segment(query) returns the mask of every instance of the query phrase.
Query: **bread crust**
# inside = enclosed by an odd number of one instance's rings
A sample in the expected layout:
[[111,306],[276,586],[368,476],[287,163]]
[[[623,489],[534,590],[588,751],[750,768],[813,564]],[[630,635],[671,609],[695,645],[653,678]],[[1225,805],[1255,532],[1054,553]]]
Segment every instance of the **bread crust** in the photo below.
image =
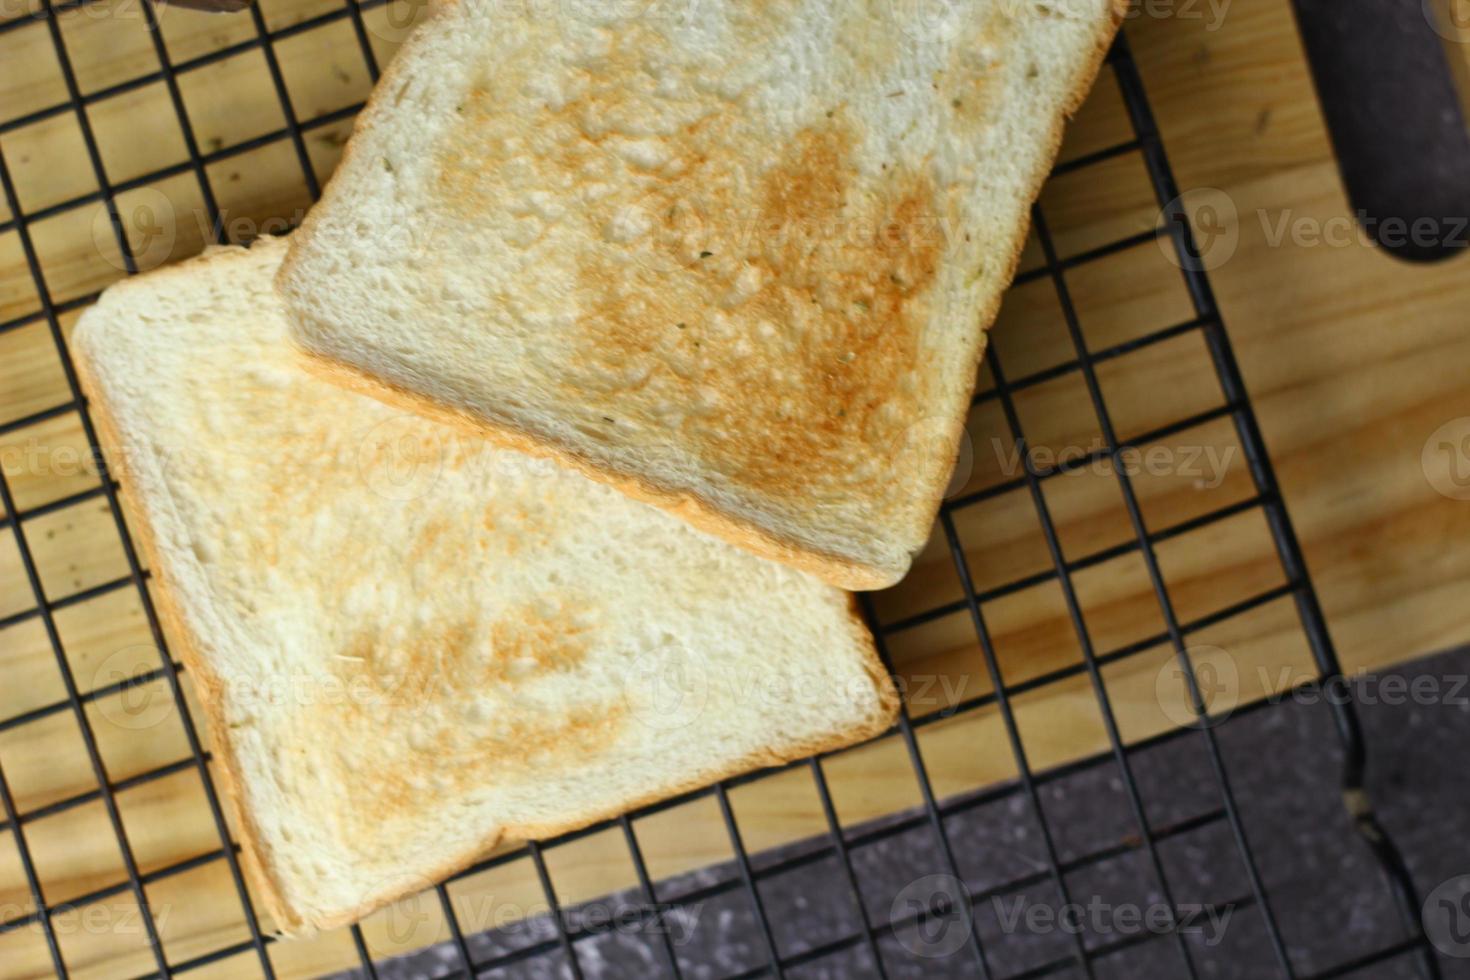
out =
[[[292,334],[313,363],[312,370],[324,378],[387,403],[469,431],[506,447],[558,462],[631,497],[670,512],[695,527],[757,555],[798,569],[843,589],[861,591],[884,589],[902,581],[923,541],[924,527],[913,530],[918,544],[901,566],[881,565],[807,545],[782,529],[737,515],[697,490],[678,488],[579,453],[574,447],[547,437],[512,419],[494,419],[447,405],[431,396],[411,390],[303,343],[299,330]],[[1127,11],[1127,0],[1107,0],[1110,16],[1099,20],[1090,60],[1081,64],[1064,108],[1051,121],[1045,139],[1047,150],[1029,179],[1025,202],[1027,209],[1037,200],[1061,147],[1066,122],[1085,100]],[[939,510],[958,454],[990,328],[997,318],[1004,295],[1003,287],[990,294],[978,313],[980,328],[968,357],[972,367],[967,395],[947,424],[947,436],[952,452],[942,479],[920,489],[929,523]],[[276,279],[278,287],[298,277],[299,247],[311,247],[315,223],[309,218],[292,241]],[[1025,247],[1031,221],[1024,219],[1013,230],[1004,282],[1012,282]],[[401,63],[390,65],[361,117],[370,126],[379,100],[386,99],[401,69]],[[447,13],[453,3],[434,7],[418,29]],[[330,208],[341,191],[329,182],[322,203]],[[357,139],[348,142],[343,158],[356,154]],[[299,316],[288,301],[288,313]]]
[[[249,806],[238,762],[225,721],[223,684],[201,652],[198,639],[183,615],[146,508],[141,506],[139,488],[133,487],[126,466],[116,477],[127,492],[126,508],[131,528],[152,573],[153,588],[148,590],[166,638],[192,679],[207,721],[213,758],[217,763],[217,782],[222,785],[241,846],[242,863],[254,897],[263,905],[279,930],[286,932],[301,928],[305,921],[291,911],[272,866],[269,847],[265,844]],[[80,385],[87,399],[86,408],[95,425],[102,451],[109,460],[123,459],[121,432],[85,356],[73,357]],[[212,259],[207,254],[193,261],[206,263]]]

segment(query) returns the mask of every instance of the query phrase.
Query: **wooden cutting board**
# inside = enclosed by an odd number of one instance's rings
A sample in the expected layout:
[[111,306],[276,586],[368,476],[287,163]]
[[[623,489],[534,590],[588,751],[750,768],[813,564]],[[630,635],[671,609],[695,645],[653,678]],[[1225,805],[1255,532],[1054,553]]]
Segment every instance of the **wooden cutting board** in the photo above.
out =
[[[1356,240],[1285,0],[1239,0],[1135,18],[1127,29],[1179,180],[1193,204],[1212,204],[1231,255],[1210,272],[1345,667],[1367,670],[1470,640],[1470,500],[1458,499],[1449,446],[1470,432],[1470,387],[1470,257],[1431,267],[1405,266]],[[0,762],[22,812],[58,807],[24,824],[50,904],[124,881],[119,856],[73,716],[64,711],[0,731]],[[0,437],[0,459],[22,510],[57,505],[24,524],[52,600],[107,586],[127,573],[105,501],[96,495],[76,413],[66,410]],[[46,210],[97,189],[74,115],[64,113],[0,135],[25,210],[51,293],[69,331],[82,298],[123,274],[99,206]],[[341,7],[335,0],[273,0],[262,7],[278,38],[273,47],[297,117],[310,120],[360,102],[370,83],[349,20],[309,21]],[[1260,515],[1252,511],[1159,548],[1180,616],[1195,619],[1283,581]],[[1151,243],[1070,274],[1089,344],[1104,347],[1190,318],[1187,298],[1166,254]],[[1108,364],[1101,379],[1125,436],[1220,404],[1219,391],[1197,335],[1185,335]],[[1062,254],[1071,254],[1154,227],[1159,215],[1139,157],[1131,155],[1054,180],[1042,199]],[[197,144],[206,155],[277,131],[285,125],[259,48],[180,76]],[[197,774],[182,764],[173,773],[117,793],[138,865],[147,873],[219,848]],[[1183,435],[1166,448],[1175,462],[1197,451],[1204,475],[1177,464],[1138,477],[1149,526],[1167,527],[1250,495],[1231,427],[1222,421]],[[240,238],[296,220],[311,200],[290,141],[275,138],[207,165],[229,231]],[[247,937],[224,861],[205,859],[148,885],[170,961],[180,962]],[[87,113],[111,178],[121,182],[187,159],[166,87],[154,81],[92,103]],[[888,642],[919,716],[990,689],[963,612],[892,633]],[[155,657],[136,597],[121,587],[56,611],[68,659],[84,691]],[[1007,682],[1023,681],[1075,663],[1081,654],[1055,581],[1011,593],[985,608]],[[1245,701],[1309,675],[1310,661],[1290,603],[1282,599],[1195,637],[1227,653],[1241,680],[1230,696]],[[114,0],[65,15],[62,30],[84,91],[98,91],[158,70],[136,0]],[[182,728],[162,688],[88,707],[113,783],[188,759]],[[1026,495],[1012,493],[956,515],[978,589],[994,588],[1050,566]],[[1101,751],[1108,743],[1086,678],[1049,684],[1016,701],[1030,763],[1038,769]],[[1016,775],[997,715],[985,709],[923,727],[919,741],[937,793],[946,796]],[[843,824],[850,825],[920,803],[903,743],[890,739],[834,758],[825,765]],[[1141,561],[1126,555],[1076,576],[1096,648],[1114,650],[1162,629]],[[153,969],[127,893],[88,906],[104,928],[87,927],[84,909],[57,917],[62,949],[78,975],[119,976]],[[827,831],[809,772],[799,768],[732,793],[747,848],[756,850]],[[69,395],[44,322],[0,332],[0,424],[65,404]],[[1072,356],[1050,285],[1044,279],[1013,291],[994,338],[1010,376],[1044,370]],[[1083,471],[1046,487],[1069,559],[1095,553],[1130,538],[1112,477]],[[706,799],[639,822],[637,834],[658,877],[730,859],[730,846],[714,802]],[[40,620],[31,616],[0,631],[0,720],[65,697]],[[0,34],[0,120],[66,100],[45,23]],[[120,198],[131,232],[172,210],[168,243],[144,249],[145,264],[187,256],[205,241],[195,176],[186,167]],[[1096,445],[1097,426],[1075,373],[1025,390],[1017,405],[1035,445],[1055,452]],[[1176,725],[1179,706],[1159,697],[1157,679],[1170,654],[1158,647],[1108,668],[1105,679],[1128,740]],[[606,832],[547,855],[562,901],[589,899],[635,882],[622,837]],[[545,907],[531,867],[523,860],[456,885],[452,892],[467,929]],[[875,600],[884,622],[895,623],[959,596],[943,541],[934,541],[906,583]],[[255,36],[250,19],[168,10],[161,23],[171,59],[182,63]],[[1115,145],[1131,135],[1115,85],[1106,75],[1070,132],[1064,159]],[[1012,462],[999,410],[988,401],[971,416],[968,486],[992,484]],[[349,936],[339,933],[271,949],[282,976],[309,976],[356,962]],[[0,232],[0,323],[39,308],[16,235]],[[29,927],[0,936],[0,976],[49,976],[43,936]],[[7,527],[0,542],[0,618],[21,614],[34,603]],[[0,835],[0,920],[29,911],[29,897],[10,831]],[[369,922],[368,943],[378,954],[448,937],[433,903],[408,934]],[[307,129],[302,146],[322,180],[337,161],[351,121],[344,116]],[[381,62],[389,59],[412,8],[368,10],[367,33]],[[242,953],[201,973],[255,977],[254,953]]]

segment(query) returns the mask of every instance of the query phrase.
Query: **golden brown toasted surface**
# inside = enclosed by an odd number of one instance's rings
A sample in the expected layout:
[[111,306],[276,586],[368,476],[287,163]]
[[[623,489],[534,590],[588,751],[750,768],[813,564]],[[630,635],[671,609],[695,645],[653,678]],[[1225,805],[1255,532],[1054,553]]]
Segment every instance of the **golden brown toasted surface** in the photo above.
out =
[[[291,406],[290,412],[266,411],[255,428],[263,451],[241,459],[225,439],[179,478],[209,481],[225,473],[235,489],[216,517],[242,530],[230,560],[243,563],[233,595],[269,594],[271,578],[295,583],[306,603],[343,619],[315,626],[339,645],[318,664],[297,661],[288,676],[234,677],[235,701],[254,717],[269,699],[286,778],[320,785],[345,803],[338,828],[341,846],[365,854],[380,846],[385,827],[426,807],[452,810],[480,788],[526,779],[560,752],[592,762],[614,749],[627,712],[619,691],[577,683],[591,643],[606,643],[595,597],[556,590],[506,601],[497,595],[466,603],[467,588],[453,584],[470,569],[511,560],[525,548],[554,550],[560,533],[548,487],[501,481],[470,509],[480,526],[464,526],[457,510],[427,507],[447,480],[472,484],[477,468],[493,476],[476,440],[370,405],[365,425],[344,414],[355,397],[298,374],[283,393],[279,374],[267,371],[235,379],[235,404]],[[565,702],[547,692],[546,681],[572,685],[577,693]],[[376,493],[397,486],[408,499],[396,501]],[[384,581],[391,565],[399,567],[407,582]],[[303,475],[327,470],[329,484]],[[330,556],[332,574],[322,574],[322,556]],[[302,535],[312,527],[329,528],[320,536]],[[332,680],[324,685],[316,679],[323,668]],[[588,519],[571,509],[568,521]]]
[[[581,305],[573,343],[588,356],[559,382],[567,397],[590,397],[588,407],[614,420],[637,403],[693,406],[682,425],[706,466],[737,484],[767,493],[796,496],[835,477],[829,461],[851,459],[904,425],[916,412],[913,377],[924,318],[923,295],[932,283],[940,245],[936,240],[916,241],[913,231],[931,206],[932,190],[922,176],[895,177],[888,199],[849,203],[851,137],[838,112],[824,128],[800,133],[760,177],[759,208],[748,212],[722,192],[731,182],[704,172],[716,164],[694,164],[676,178],[656,182],[639,206],[659,221],[653,233],[673,273],[654,282],[592,250],[580,258],[575,289]],[[621,375],[627,385],[608,391],[597,379]],[[783,397],[751,397],[775,384]],[[697,141],[700,124],[688,136]]]
[[[383,828],[384,816],[425,807],[451,809],[473,796],[475,790],[509,780],[522,781],[563,752],[593,761],[615,743],[620,729],[629,722],[626,703],[615,688],[567,712],[526,693],[526,685],[553,674],[575,683],[595,636],[595,620],[582,601],[554,602],[543,599],[499,611],[491,619],[464,615],[420,626],[408,647],[388,643],[373,627],[355,630],[330,667],[345,691],[353,694],[325,712],[316,707],[301,711],[291,723],[303,739],[356,741],[373,747],[371,756],[340,785],[352,817],[343,823],[344,844],[367,849]],[[405,736],[384,743],[380,735],[386,724],[395,724]],[[506,695],[488,709],[480,699],[484,693],[500,691]]]
[[[303,345],[325,361],[459,414],[502,442],[559,459],[761,554],[816,571],[832,582],[867,587],[894,582],[923,545],[957,453],[984,334],[1021,250],[1029,204],[1057,147],[1061,121],[1093,74],[1120,12],[1111,0],[944,3],[707,0],[679,16],[601,7],[542,18],[493,14],[471,0],[443,9],[407,49],[362,121],[334,186],[306,225],[281,280]],[[312,290],[320,282],[334,283],[330,303]]]
[[[942,205],[930,174],[896,159],[877,182],[860,174],[856,159],[862,123],[836,98],[812,125],[786,136],[753,119],[738,100],[703,93],[663,99],[649,63],[672,57],[662,33],[632,27],[607,34],[606,49],[563,85],[567,96],[519,119],[505,106],[535,74],[512,63],[484,73],[454,107],[466,124],[447,129],[436,147],[433,215],[457,215],[466,224],[505,206],[507,172],[521,185],[579,198],[550,225],[530,215],[524,248],[576,225],[568,299],[575,311],[556,348],[565,353],[553,378],[556,395],[613,438],[627,425],[688,447],[723,483],[795,502],[811,493],[838,494],[856,459],[894,445],[925,410],[920,348],[943,246]],[[482,300],[487,307],[506,300],[499,283]],[[870,55],[893,57],[891,46],[870,45]]]

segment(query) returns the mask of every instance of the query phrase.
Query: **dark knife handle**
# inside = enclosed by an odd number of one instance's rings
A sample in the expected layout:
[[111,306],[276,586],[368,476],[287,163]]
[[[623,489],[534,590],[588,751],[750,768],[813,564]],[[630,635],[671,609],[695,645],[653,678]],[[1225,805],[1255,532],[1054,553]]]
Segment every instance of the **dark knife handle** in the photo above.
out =
[[1294,7],[1315,84],[1351,203],[1369,236],[1392,254],[1414,261],[1436,261],[1470,250],[1470,128],[1446,45],[1470,44],[1470,19],[1461,25],[1459,13],[1470,8],[1466,0],[1294,0]]

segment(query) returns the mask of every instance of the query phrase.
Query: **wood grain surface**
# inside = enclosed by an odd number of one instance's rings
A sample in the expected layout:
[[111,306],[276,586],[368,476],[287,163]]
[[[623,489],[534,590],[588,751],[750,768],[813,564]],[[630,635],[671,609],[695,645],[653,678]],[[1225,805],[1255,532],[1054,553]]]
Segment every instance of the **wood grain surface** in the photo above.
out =
[[[1470,434],[1470,258],[1422,268],[1401,264],[1350,235],[1349,216],[1285,0],[1239,0],[1132,19],[1127,29],[1187,203],[1208,231],[1205,258],[1345,666],[1369,670],[1470,639],[1470,500],[1455,499],[1454,441]],[[0,721],[35,711],[34,718],[0,727],[0,761],[49,907],[110,888],[105,896],[52,915],[59,946],[77,977],[145,974],[155,966],[76,716],[55,707],[67,693],[8,523],[0,539]],[[47,323],[35,318],[0,332],[0,456],[22,522],[70,669],[83,694],[157,667],[156,653]],[[86,711],[170,962],[179,963],[249,938],[201,782],[166,684],[161,680],[88,701]],[[110,182],[120,185],[169,166],[175,171],[119,195],[119,213],[145,268],[196,253],[212,235],[165,84],[127,85],[160,66],[137,0],[109,0],[61,15],[61,31],[83,93],[125,88],[89,103],[86,115]],[[1150,531],[1171,529],[1238,504],[1237,514],[1161,541],[1158,553],[1180,619],[1190,624],[1279,589],[1284,580],[1228,418],[1218,418],[1142,447],[1135,480]],[[1129,742],[1170,729],[1189,717],[1172,677],[1160,610],[1136,550],[1114,477],[1086,468],[1043,484],[1096,652],[1146,647],[1105,667],[1106,693]],[[991,707],[944,719],[944,709],[992,690],[943,537],[938,534],[908,579],[874,603],[915,717],[937,716],[919,728],[918,743],[936,794],[949,796],[1017,775],[998,714]],[[311,200],[260,46],[181,73],[178,87],[228,234],[242,239],[296,222]],[[50,293],[69,332],[81,301],[125,273],[101,202],[94,173],[77,116],[68,110],[0,131],[0,144]],[[955,512],[955,523],[1008,686],[1078,665],[1082,653],[1029,495],[1018,489]],[[294,116],[306,122],[360,103],[371,84],[349,19],[311,20],[343,9],[337,0],[273,0],[261,6]],[[1105,349],[1192,318],[1188,295],[1165,250],[1151,241],[1067,273],[1089,348]],[[1098,367],[1113,420],[1125,440],[1224,403],[1199,332],[1185,331]],[[1220,711],[1310,676],[1311,661],[1289,597],[1191,632],[1193,657],[1221,679],[1212,707]],[[1053,179],[1041,202],[1064,258],[1157,226],[1159,213],[1141,158],[1135,152]],[[1076,673],[1014,698],[1029,764],[1038,769],[1099,752],[1109,743],[1089,680]],[[920,789],[903,742],[892,736],[822,763],[845,827],[920,804]],[[1048,371],[1075,358],[1052,283],[1043,277],[1013,289],[993,338],[1008,378]],[[731,800],[749,850],[828,833],[810,768],[800,767],[735,788]],[[706,797],[637,821],[636,835],[658,879],[731,858],[731,845],[714,799]],[[1036,451],[1058,455],[1099,448],[1101,435],[1080,374],[1073,370],[1019,391],[1015,407]],[[0,35],[0,124],[67,100],[47,24],[42,19]],[[559,899],[567,905],[637,883],[622,834],[604,831],[546,853]],[[533,868],[524,858],[453,884],[449,893],[466,928],[502,924],[547,908]],[[1020,474],[998,401],[983,398],[972,412],[957,494],[974,493]],[[165,9],[159,22],[170,60],[182,64],[255,38],[251,18]],[[1116,84],[1107,73],[1070,130],[1064,160],[1108,148],[1132,137]],[[378,956],[449,937],[432,895],[364,924],[368,945]],[[0,322],[29,317],[41,308],[18,233],[0,202]],[[280,976],[311,976],[358,962],[348,933],[270,946]],[[0,931],[0,976],[47,977],[52,968],[39,926]],[[0,923],[34,911],[10,825],[0,832]],[[329,176],[351,123],[345,115],[305,128],[301,145],[319,180]],[[366,33],[384,64],[416,11],[402,5],[365,11]],[[250,949],[195,972],[203,976],[260,976]]]

